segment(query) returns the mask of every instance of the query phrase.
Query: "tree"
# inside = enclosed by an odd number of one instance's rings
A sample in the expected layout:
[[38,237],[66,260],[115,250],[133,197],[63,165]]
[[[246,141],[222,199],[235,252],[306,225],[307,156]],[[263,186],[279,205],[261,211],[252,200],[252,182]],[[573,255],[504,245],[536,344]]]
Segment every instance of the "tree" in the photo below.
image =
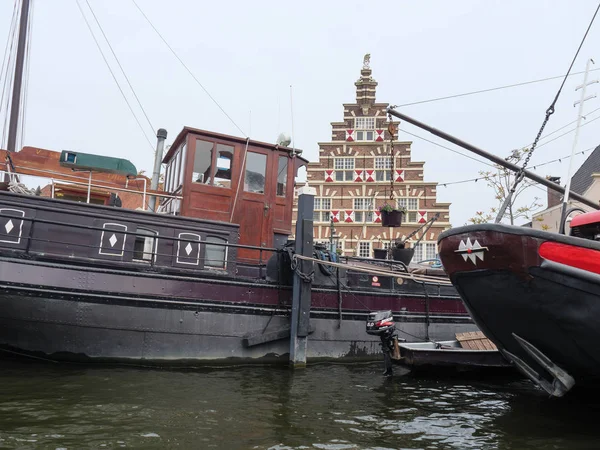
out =
[[[489,222],[495,219],[502,205],[505,201],[515,181],[516,173],[499,165],[494,165],[496,171],[479,171],[481,177],[486,181],[487,185],[493,189],[498,206],[490,208],[490,212],[477,211],[475,215],[467,220],[473,224],[477,224]],[[518,200],[522,193],[536,183],[524,178],[517,187],[510,202],[507,207],[501,221],[508,220],[511,225],[514,225],[515,221],[522,218],[529,219],[531,214],[542,207],[538,197],[534,197],[533,201],[519,205]],[[506,160],[518,166],[522,165],[530,150],[526,148],[513,150]]]

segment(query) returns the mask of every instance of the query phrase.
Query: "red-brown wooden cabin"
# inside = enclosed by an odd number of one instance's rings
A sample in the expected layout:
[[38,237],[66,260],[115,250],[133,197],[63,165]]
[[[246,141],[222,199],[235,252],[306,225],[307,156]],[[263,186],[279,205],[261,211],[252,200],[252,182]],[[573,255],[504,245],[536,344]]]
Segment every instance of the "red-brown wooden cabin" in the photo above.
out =
[[[163,159],[163,163],[167,165],[164,181],[164,188],[167,193],[183,198],[163,200],[159,211],[178,215],[240,224],[240,244],[262,247],[278,247],[285,243],[292,232],[292,210],[294,190],[294,179],[299,168],[309,162],[299,156],[300,151],[280,146],[188,127],[184,127]],[[247,249],[238,249],[238,261],[257,261],[261,256],[259,251]],[[262,254],[263,261],[271,255]]]

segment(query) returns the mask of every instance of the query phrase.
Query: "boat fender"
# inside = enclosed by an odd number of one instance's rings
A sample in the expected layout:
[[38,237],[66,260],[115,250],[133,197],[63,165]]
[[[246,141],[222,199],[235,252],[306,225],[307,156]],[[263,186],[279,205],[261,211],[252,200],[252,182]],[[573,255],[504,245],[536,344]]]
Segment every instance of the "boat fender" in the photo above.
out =
[[[319,267],[322,273],[327,276],[331,276],[333,274],[333,270],[334,270],[332,266],[326,266],[322,264],[318,264]],[[316,252],[315,250],[316,256],[317,258],[324,261],[331,260],[329,255],[322,251],[317,250]]]

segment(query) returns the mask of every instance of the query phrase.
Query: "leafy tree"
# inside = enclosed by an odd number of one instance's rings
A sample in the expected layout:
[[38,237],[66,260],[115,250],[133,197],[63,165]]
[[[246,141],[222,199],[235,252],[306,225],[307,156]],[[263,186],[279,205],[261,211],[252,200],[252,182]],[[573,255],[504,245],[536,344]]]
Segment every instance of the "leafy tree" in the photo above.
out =
[[[490,208],[490,212],[477,211],[474,216],[468,219],[468,222],[474,224],[486,223],[495,220],[501,206],[506,199],[515,181],[516,173],[499,165],[494,165],[496,171],[479,171],[480,175],[486,182],[489,187],[493,189],[498,206]],[[507,220],[512,226],[519,219],[529,219],[532,213],[542,207],[537,196],[530,202],[523,204],[519,202],[519,198],[524,191],[535,184],[535,183],[525,177],[518,185],[504,214],[501,221]],[[528,148],[513,150],[506,160],[516,165],[521,166],[523,161],[529,153]]]

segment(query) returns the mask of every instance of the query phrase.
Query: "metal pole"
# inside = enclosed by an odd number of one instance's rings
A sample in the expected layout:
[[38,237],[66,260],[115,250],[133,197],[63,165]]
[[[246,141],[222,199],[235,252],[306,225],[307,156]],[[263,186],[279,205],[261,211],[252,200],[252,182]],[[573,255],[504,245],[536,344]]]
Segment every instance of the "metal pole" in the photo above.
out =
[[[516,172],[520,171],[520,167],[501,158],[444,132],[423,123],[391,108],[387,108],[387,112],[393,116],[403,120],[431,133],[445,140],[461,147],[471,152],[479,155],[503,167]],[[557,192],[564,194],[565,190],[561,186],[525,169],[524,175],[528,178]],[[600,205],[576,193],[571,191],[570,196],[574,199],[597,210],[600,209]]]
[[[155,159],[152,178],[151,183],[151,190],[156,191],[158,188],[159,181],[164,148],[164,143],[167,137],[167,130],[160,128],[157,132],[157,145],[155,155]],[[156,213],[156,201],[157,199],[155,195],[151,195],[149,199],[149,210]],[[184,166],[185,162],[182,160],[180,169]]]
[[16,141],[18,128],[20,105],[23,73],[26,45],[30,0],[22,0],[20,15],[19,33],[16,60],[12,95],[10,119],[9,125],[7,147],[8,152],[12,152],[16,151]]
[[89,173],[88,187],[87,198],[87,202],[89,205],[90,201],[91,191],[92,171],[91,170]]
[[583,118],[583,105],[586,100],[596,97],[595,94],[586,98],[586,89],[589,84],[597,83],[599,80],[595,80],[588,83],[587,81],[590,68],[590,65],[595,62],[591,58],[587,62],[584,76],[583,85],[577,86],[576,91],[580,89],[582,90],[580,100],[574,103],[574,107],[579,103],[577,122],[569,165],[567,179],[561,212],[561,218],[560,222],[559,233],[564,234],[565,230],[566,214],[568,206],[569,196],[573,166],[573,162],[578,141],[579,132],[582,118]]

